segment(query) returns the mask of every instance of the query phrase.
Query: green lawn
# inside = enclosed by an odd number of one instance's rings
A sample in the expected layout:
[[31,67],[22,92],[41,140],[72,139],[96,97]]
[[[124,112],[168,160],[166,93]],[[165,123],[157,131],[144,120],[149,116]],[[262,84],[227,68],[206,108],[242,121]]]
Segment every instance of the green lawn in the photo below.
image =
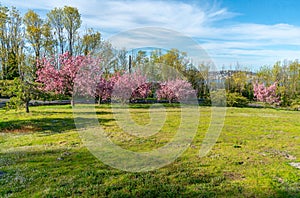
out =
[[[50,106],[32,107],[30,115],[22,112],[0,110],[0,197],[144,197],[300,197],[300,170],[290,165],[291,162],[300,162],[300,112],[269,109],[235,108],[228,108],[224,127],[216,144],[207,156],[201,158],[198,156],[202,141],[210,124],[211,107],[200,107],[200,123],[197,134],[189,148],[171,164],[153,171],[137,173],[127,172],[112,168],[99,160],[90,153],[80,139],[74,123],[72,108],[67,106]],[[113,142],[128,150],[137,151],[146,151],[163,146],[172,138],[179,125],[180,113],[178,106],[172,106],[166,107],[167,117],[164,125],[160,132],[147,138],[131,136],[123,132],[117,124],[111,109],[108,105],[97,106],[97,116],[102,126]],[[135,105],[130,108],[130,114],[134,120],[142,125],[149,122],[148,105]]]

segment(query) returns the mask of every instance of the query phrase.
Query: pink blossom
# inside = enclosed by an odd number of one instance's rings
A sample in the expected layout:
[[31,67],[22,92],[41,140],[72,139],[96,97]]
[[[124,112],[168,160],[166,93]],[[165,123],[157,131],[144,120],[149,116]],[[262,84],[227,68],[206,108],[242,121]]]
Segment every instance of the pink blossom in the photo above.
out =
[[179,102],[177,101],[187,100],[193,96],[195,96],[195,90],[193,90],[191,84],[188,82],[184,80],[178,79],[174,80],[172,80],[164,82],[160,84],[160,89],[157,90],[156,93],[158,100],[166,99],[170,102],[175,101]]
[[89,56],[72,56],[67,52],[59,56],[58,63],[53,59],[48,59],[44,58],[38,62],[37,79],[36,81],[42,84],[42,90],[46,91],[50,91],[54,92],[58,94],[62,94],[72,96],[74,92],[79,93],[83,95],[90,95],[94,96],[96,91],[96,85],[101,77],[101,72],[99,66],[99,60],[93,58]]
[[151,83],[147,82],[147,77],[143,75],[139,72],[136,72],[132,74],[126,73],[120,76],[116,82],[113,89],[113,95],[114,99],[119,100],[123,102],[127,101],[125,100],[143,99],[147,98],[151,92],[150,86],[151,88]]
[[277,82],[274,82],[271,86],[267,87],[262,83],[260,85],[257,81],[254,85],[253,83],[254,98],[255,97],[257,101],[264,102],[270,104],[280,104],[280,97],[276,95],[278,94],[276,92],[277,86]]

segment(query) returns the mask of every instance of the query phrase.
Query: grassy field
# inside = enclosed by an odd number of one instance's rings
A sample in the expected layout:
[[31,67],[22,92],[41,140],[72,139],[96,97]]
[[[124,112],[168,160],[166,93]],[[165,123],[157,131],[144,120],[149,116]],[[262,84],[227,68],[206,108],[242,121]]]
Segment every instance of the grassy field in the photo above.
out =
[[[300,162],[300,112],[269,109],[239,108],[228,108],[224,127],[216,144],[207,156],[200,158],[198,154],[203,139],[210,122],[211,108],[207,107],[200,107],[201,117],[197,134],[189,148],[173,163],[162,168],[148,172],[135,173],[118,170],[104,164],[90,153],[81,141],[75,126],[71,106],[52,106],[32,107],[30,115],[22,112],[0,110],[0,197],[300,197],[300,170],[290,165],[291,162]],[[138,138],[124,133],[117,124],[111,109],[108,105],[97,106],[97,116],[101,124],[113,142],[126,149],[135,151],[140,150],[145,151],[162,146],[170,141],[179,125],[180,110],[177,106],[166,107],[167,115],[166,121],[160,132],[148,138]],[[148,105],[135,105],[130,108],[130,113],[133,119],[142,125],[149,122]]]

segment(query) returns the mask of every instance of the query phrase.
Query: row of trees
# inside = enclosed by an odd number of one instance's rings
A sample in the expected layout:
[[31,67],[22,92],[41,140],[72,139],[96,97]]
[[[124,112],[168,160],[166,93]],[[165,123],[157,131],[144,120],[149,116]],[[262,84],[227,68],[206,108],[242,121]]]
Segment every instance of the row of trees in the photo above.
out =
[[[81,17],[77,8],[67,6],[51,10],[43,20],[35,11],[30,10],[22,17],[15,7],[9,8],[0,5],[0,80],[0,95],[11,97],[11,104],[26,104],[27,108],[31,99],[48,99],[60,97],[71,97],[74,93],[74,87],[94,87],[92,89],[80,91],[98,98],[99,103],[112,98],[112,94],[123,95],[118,99],[123,100],[126,94],[130,100],[141,98],[154,97],[158,99],[165,99],[170,102],[180,100],[193,93],[206,104],[210,104],[211,100],[216,98],[219,88],[225,88],[229,106],[242,106],[250,101],[255,100],[271,104],[287,106],[299,103],[300,87],[300,64],[296,61],[277,63],[272,67],[263,67],[256,73],[250,72],[238,66],[236,70],[216,72],[211,70],[209,63],[194,65],[187,54],[176,49],[172,49],[163,52],[159,50],[146,51],[140,50],[135,53],[128,53],[125,49],[117,50],[108,42],[103,40],[100,33],[90,28],[81,32]],[[74,86],[77,82],[81,86]],[[189,90],[190,85],[194,91]],[[137,73],[133,71],[142,71]]]
[[88,96],[94,98],[98,98],[100,104],[104,100],[115,100],[124,103],[139,99],[146,99],[149,97],[154,97],[160,100],[167,100],[170,102],[186,101],[192,97],[196,98],[196,94],[190,83],[185,80],[177,78],[176,76],[170,76],[164,81],[154,81],[150,78],[148,78],[146,73],[139,70],[135,72],[131,73],[125,71],[121,72],[116,72],[109,75],[105,74],[99,66],[101,61],[101,59],[90,56],[72,56],[67,52],[59,57],[60,69],[56,69],[56,62],[46,59],[39,61],[36,81],[41,86],[38,86],[39,90],[46,92],[52,92],[58,94],[68,95],[72,97],[71,104],[74,105],[74,96]]
[[[97,52],[104,54],[111,61],[113,56],[114,56],[112,47],[110,43],[102,40],[100,32],[95,31],[91,28],[82,31],[82,23],[81,16],[77,8],[66,6],[62,8],[55,8],[48,13],[45,19],[41,18],[34,10],[28,10],[23,17],[15,7],[9,8],[0,4],[0,79],[8,80],[12,80],[16,77],[21,77],[28,76],[30,73],[32,78],[36,78],[36,60],[46,57],[55,57],[57,62],[60,54],[63,54],[68,51],[70,55],[86,55],[93,51],[99,50]],[[118,61],[114,59],[114,63],[104,62],[111,67]]]
[[49,58],[42,58],[36,62],[36,78],[32,81],[27,80],[23,81],[19,78],[15,78],[14,81],[7,80],[1,81],[4,82],[2,89],[2,94],[10,96],[11,99],[8,105],[15,106],[25,105],[27,113],[29,110],[29,101],[32,99],[52,99],[61,96],[71,98],[71,104],[74,105],[74,95],[87,96],[98,98],[99,104],[103,101],[114,100],[119,101],[123,103],[139,99],[156,98],[159,100],[166,100],[170,102],[175,102],[189,99],[192,95],[196,99],[196,93],[189,82],[180,78],[180,73],[170,66],[166,66],[167,69],[162,68],[163,72],[154,76],[147,70],[141,70],[142,66],[133,68],[136,70],[131,73],[125,70],[107,72],[104,66],[102,68],[102,58],[98,56],[86,55],[80,55],[76,56],[72,55],[69,52],[59,55],[57,62],[55,57]]
[[[197,71],[195,67],[182,67],[183,77],[187,80],[182,80],[178,74],[178,69],[173,70],[177,72],[168,71],[162,67],[159,75],[148,71],[153,69],[150,65],[153,59],[149,59],[147,64],[136,65],[135,69],[144,73],[136,72],[130,73],[124,70],[119,72],[113,71],[108,73],[101,66],[101,57],[96,58],[90,55],[73,56],[68,52],[59,56],[58,62],[54,58],[43,58],[37,62],[37,77],[35,81],[23,83],[20,80],[12,82],[17,86],[11,94],[19,97],[28,108],[29,100],[41,95],[54,94],[58,94],[72,98],[75,92],[91,96],[98,98],[99,103],[112,99],[122,101],[120,102],[132,101],[137,99],[156,98],[159,100],[164,99],[171,102],[185,99],[194,94],[198,97],[206,97],[211,100],[218,101],[217,94],[218,90],[214,88],[215,80],[219,78],[218,73],[214,73],[216,78],[205,78],[205,72],[201,71]],[[256,100],[270,104],[281,105],[286,105],[285,100],[287,99],[291,100],[290,104],[297,102],[299,95],[299,87],[296,88],[295,94],[291,95],[286,94],[295,92],[287,92],[282,82],[286,82],[286,85],[293,85],[293,78],[288,76],[286,81],[279,80],[270,75],[270,80],[260,73],[274,71],[274,67],[267,70],[264,66],[257,74],[241,71],[235,71],[230,75],[226,76],[220,84],[225,83],[225,87],[227,94],[227,106],[244,106],[251,100]],[[166,53],[174,53],[175,49]],[[148,69],[139,70],[146,66]],[[295,85],[299,85],[299,81],[296,77],[297,84]],[[202,90],[206,90],[204,95]],[[168,66],[165,68],[174,68]],[[187,75],[192,73],[194,75]],[[206,74],[208,76],[210,72]]]
[[277,62],[272,66],[263,66],[255,73],[247,71],[236,71],[225,80],[225,84],[226,90],[230,93],[239,93],[245,97],[251,100],[255,99],[262,102],[266,102],[272,104],[274,103],[279,104],[282,106],[299,106],[300,104],[299,97],[300,99],[300,64],[298,60],[290,61],[286,60],[282,62]]
[[265,84],[266,86],[270,86],[271,85],[275,82],[277,82],[278,87],[276,91],[279,95],[281,100],[281,105],[288,106],[295,104],[294,105],[299,102],[300,92],[300,63],[297,61],[299,60],[289,61],[286,60],[282,62],[278,62],[272,67],[262,67],[260,71],[257,74],[258,81]]
[[[96,58],[90,55],[85,56],[81,55],[77,56],[72,56],[67,52],[59,56],[59,62],[54,61],[54,58],[50,59],[44,58],[37,62],[37,72],[36,87],[40,92],[58,94],[71,97],[72,105],[74,104],[72,96],[76,93],[87,96],[91,96],[98,99],[99,104],[103,101],[114,100],[118,100],[122,103],[139,99],[155,98],[159,100],[167,100],[170,102],[179,101],[194,98],[202,94],[199,90],[203,89],[202,85],[207,89],[209,99],[214,100],[216,105],[217,97],[222,96],[214,86],[216,78],[204,78],[204,73],[196,70],[192,67],[182,67],[183,73],[186,74],[192,70],[201,77],[196,78],[192,82],[193,75],[180,76],[178,70],[169,65],[165,68],[161,68],[160,74],[156,74],[148,71],[152,67],[148,64],[141,64],[135,67],[137,72],[130,73],[126,71],[105,73],[101,65],[102,58],[98,57]],[[250,101],[246,98],[253,94],[253,96],[250,100],[257,100],[265,103],[279,105],[284,101],[280,91],[283,85],[276,79],[270,85],[265,82],[266,78],[260,80],[260,75],[254,74],[249,75],[249,73],[241,71],[236,71],[231,75],[227,76],[224,82],[227,94],[227,106],[244,106]],[[298,100],[299,92],[296,93],[292,99]],[[29,92],[27,87],[26,92],[37,94],[39,92]],[[147,69],[139,70],[147,65]],[[175,52],[173,49],[166,54]],[[243,82],[240,76],[245,77]],[[187,79],[182,81],[181,77]],[[150,64],[152,59],[148,59]],[[223,106],[224,101],[220,101]],[[61,67],[58,69],[57,64]]]

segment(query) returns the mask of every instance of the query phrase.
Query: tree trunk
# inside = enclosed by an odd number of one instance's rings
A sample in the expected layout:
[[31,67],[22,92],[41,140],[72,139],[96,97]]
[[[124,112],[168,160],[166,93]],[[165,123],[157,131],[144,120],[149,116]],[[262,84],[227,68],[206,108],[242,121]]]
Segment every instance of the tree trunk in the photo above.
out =
[[72,41],[72,34],[70,34],[69,47],[69,51],[71,57],[73,54]]
[[26,101],[25,103],[26,113],[29,113],[29,101]]
[[71,102],[71,106],[74,107],[75,105],[74,99],[72,95]]

